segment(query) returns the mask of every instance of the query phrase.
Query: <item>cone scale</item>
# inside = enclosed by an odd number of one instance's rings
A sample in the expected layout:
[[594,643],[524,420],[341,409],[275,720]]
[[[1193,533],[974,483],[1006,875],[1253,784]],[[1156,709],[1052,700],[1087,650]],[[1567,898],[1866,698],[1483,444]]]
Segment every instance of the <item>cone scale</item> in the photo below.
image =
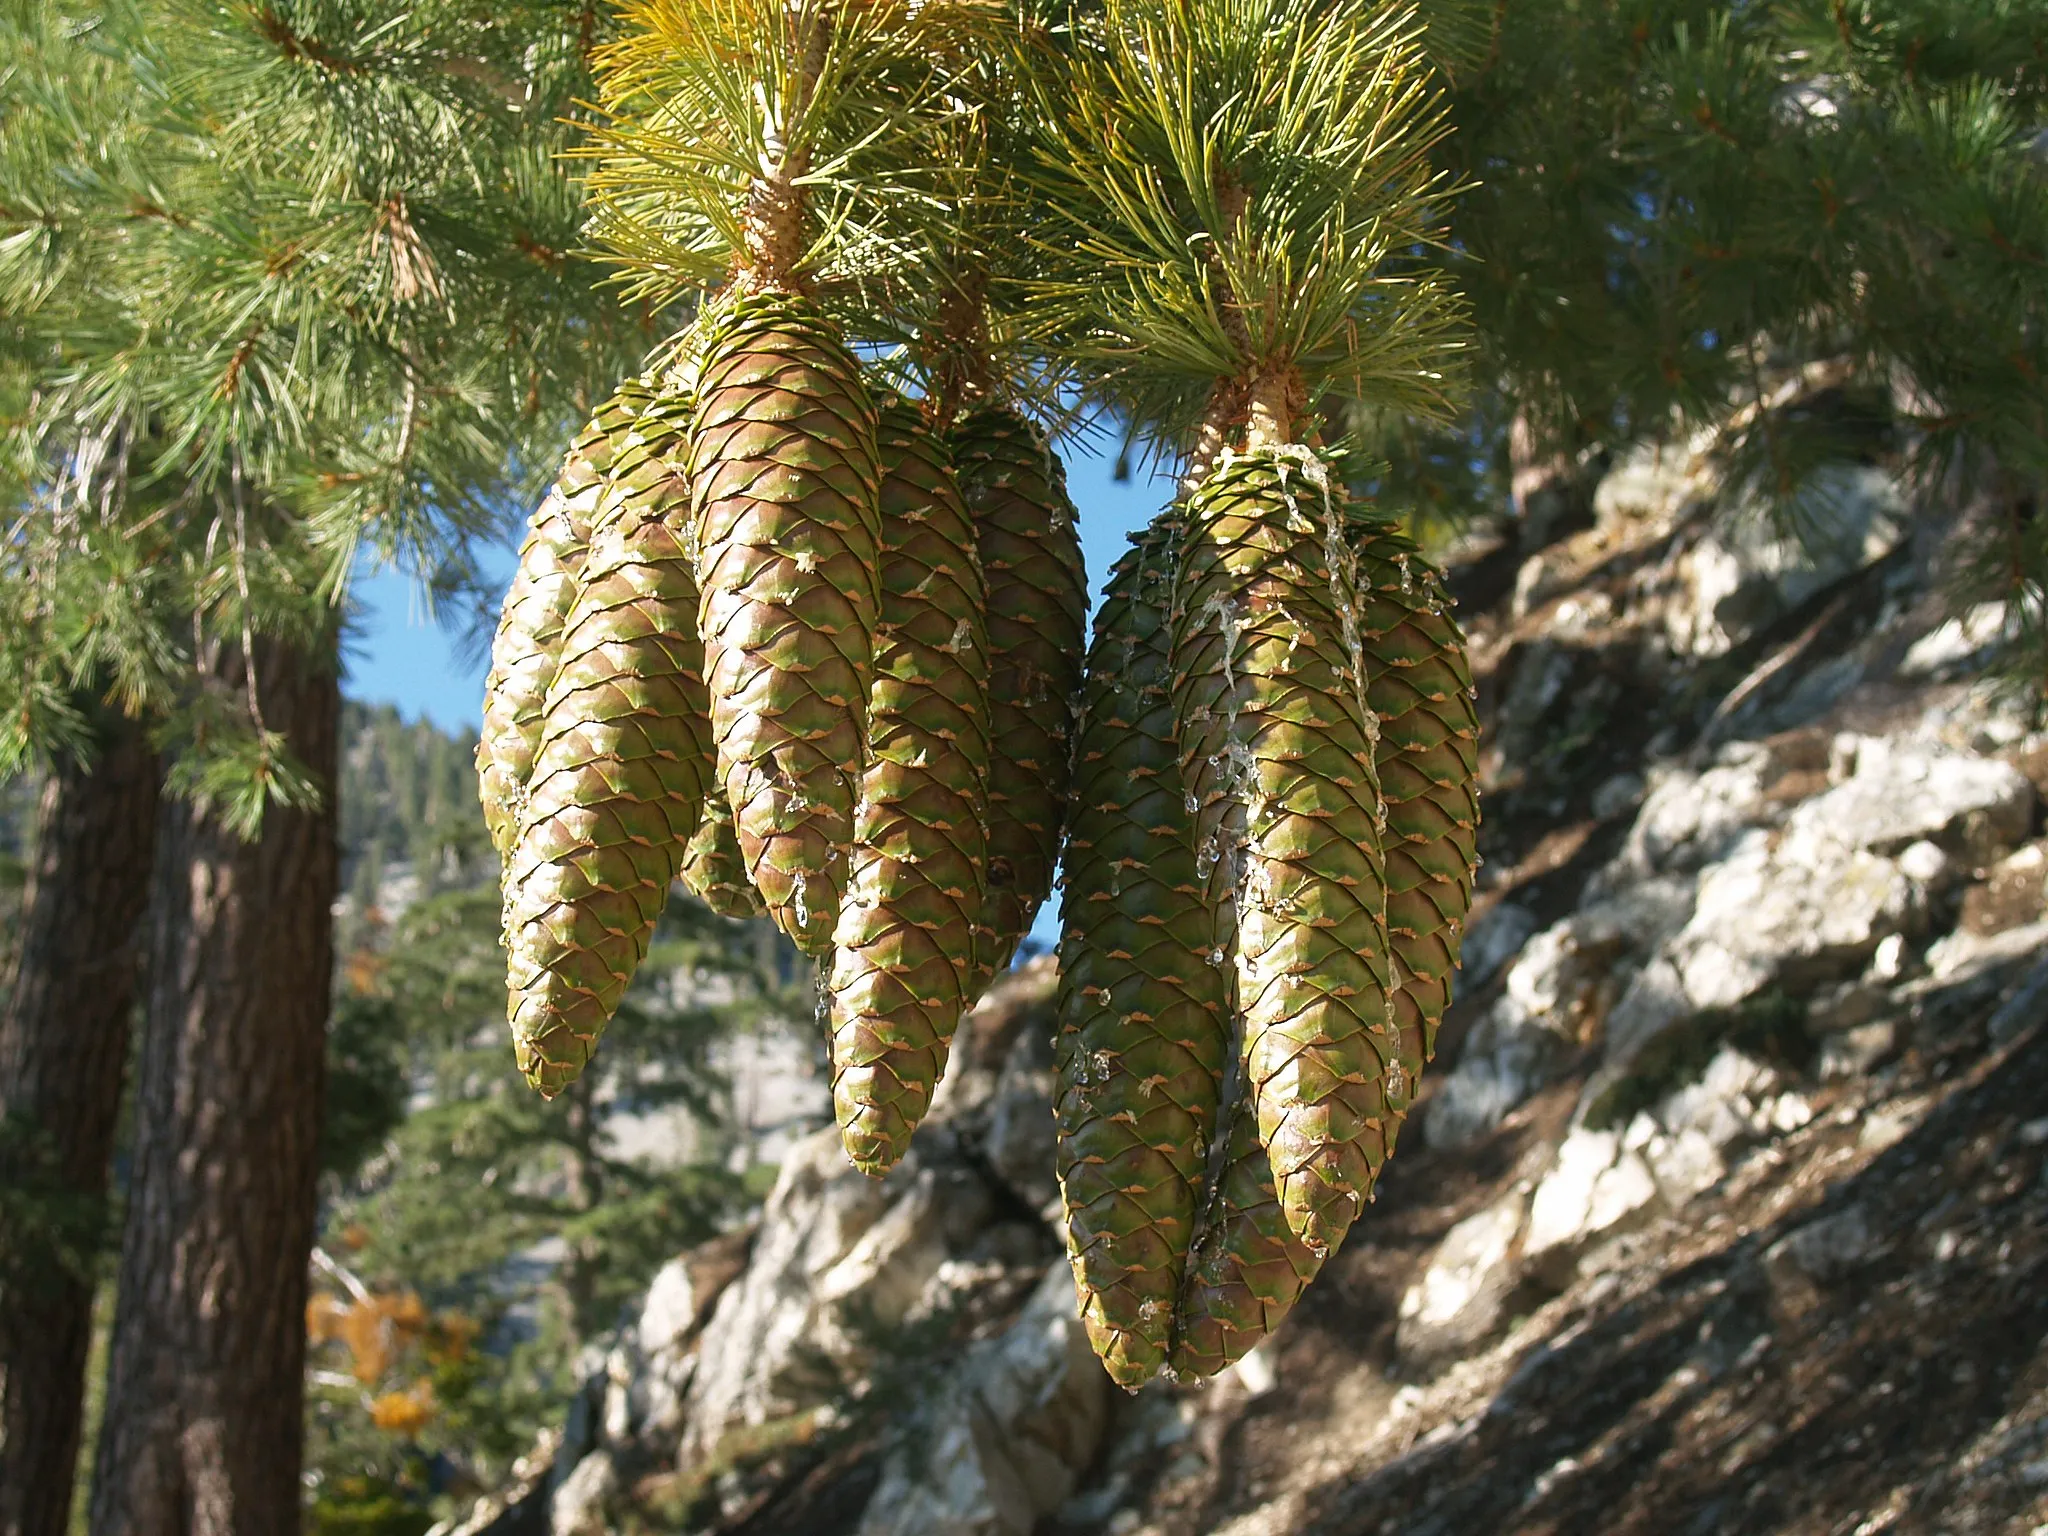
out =
[[830,323],[800,297],[770,290],[741,296],[722,310],[699,355],[690,460],[693,517],[702,593],[699,614],[718,767],[748,875],[776,923],[809,955],[829,953],[853,838],[878,605],[875,414],[855,361]]
[[645,380],[629,381],[603,405],[573,442],[557,481],[532,516],[494,638],[476,757],[480,794],[487,825],[501,860],[508,858],[516,841],[527,783],[532,773],[548,690],[557,669],[563,628],[575,595],[604,478],[654,393]]
[[989,801],[987,887],[970,996],[977,996],[1008,964],[1052,886],[1069,781],[1074,698],[1079,686],[1086,635],[1086,583],[1074,508],[1066,493],[1064,471],[1036,427],[1007,408],[983,408],[966,415],[950,434],[956,472],[974,525],[987,585],[987,626],[991,657]]
[[721,790],[707,794],[702,819],[686,850],[680,873],[686,888],[720,916],[739,920],[761,916],[766,911],[748,876],[729,801]]
[[1227,1044],[1223,971],[1211,962],[1210,915],[1196,871],[1193,823],[1181,790],[1170,668],[1171,520],[1162,517],[1118,563],[1104,596],[1087,662],[1063,875],[1055,1119],[1067,1242],[1083,1321],[1092,1345],[1116,1383],[1133,1391],[1165,1365],[1212,1136]]
[[880,411],[880,613],[868,710],[869,754],[857,815],[851,871],[837,926],[829,983],[833,1098],[845,1148],[857,1168],[878,1175],[900,1159],[933,1097],[957,1023],[970,1001],[986,856],[989,690],[986,594],[974,533],[945,448],[928,434],[917,409],[891,398]]
[[524,817],[507,874],[508,1013],[520,1069],[540,1092],[552,1098],[580,1074],[645,953],[689,837],[699,823],[712,765],[700,646],[693,633],[698,597],[688,550],[676,527],[685,502],[678,469],[684,412],[666,402],[644,411],[635,441],[614,465],[596,514],[580,590],[565,623],[558,670],[550,687]]
[[1234,922],[1227,925],[1243,1030],[1243,1073],[1288,1230],[1319,1258],[1338,1246],[1370,1190],[1391,1136],[1389,1099],[1405,1105],[1409,1091],[1389,1016],[1390,971],[1375,722],[1365,703],[1356,616],[1355,563],[1340,523],[1339,492],[1309,449],[1286,445],[1227,455],[1186,503],[1187,537],[1178,572],[1174,629],[1175,698],[1185,787],[1195,806],[1198,872],[1227,868]]

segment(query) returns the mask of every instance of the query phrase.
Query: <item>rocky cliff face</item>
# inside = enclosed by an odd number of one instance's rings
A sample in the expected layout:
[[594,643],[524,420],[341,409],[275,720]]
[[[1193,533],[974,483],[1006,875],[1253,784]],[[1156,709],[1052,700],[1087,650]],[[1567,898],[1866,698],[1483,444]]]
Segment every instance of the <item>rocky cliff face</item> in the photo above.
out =
[[1419,1115],[1371,1210],[1283,1332],[1215,1384],[1113,1395],[1081,1340],[1053,1230],[1045,966],[1014,974],[976,1016],[912,1160],[877,1184],[846,1167],[829,1132],[796,1147],[754,1228],[673,1263],[592,1374],[560,1441],[466,1532],[655,1530],[969,1536],[1424,1532],[2029,1531],[2048,1515],[2048,949],[2041,814],[2048,741],[1976,674],[2000,616],[1942,617],[1939,538],[1876,470],[1844,472],[1829,534],[1810,560],[1716,502],[1723,492],[1682,452],[1615,466],[1577,529],[1539,549],[1475,547],[1458,567],[1488,722],[1486,862],[1460,990]]

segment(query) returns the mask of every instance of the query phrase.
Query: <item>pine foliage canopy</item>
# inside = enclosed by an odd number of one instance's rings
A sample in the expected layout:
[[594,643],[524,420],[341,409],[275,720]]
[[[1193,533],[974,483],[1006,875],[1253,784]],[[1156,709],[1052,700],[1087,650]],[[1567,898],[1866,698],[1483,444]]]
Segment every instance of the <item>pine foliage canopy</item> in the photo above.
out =
[[0,86],[0,302],[7,317],[5,442],[16,520],[0,579],[8,631],[0,753],[8,762],[79,739],[77,695],[105,692],[160,721],[187,788],[219,799],[248,827],[266,802],[312,794],[261,721],[261,701],[214,699],[192,684],[193,665],[214,646],[262,633],[317,640],[360,557],[388,559],[453,591],[466,580],[472,541],[500,529],[508,498],[523,501],[592,385],[644,345],[637,318],[598,298],[579,250],[580,190],[559,159],[587,88],[580,7],[500,6],[482,24],[471,7],[311,0],[253,8],[210,0],[148,0],[85,11],[17,3],[2,21],[11,66]]

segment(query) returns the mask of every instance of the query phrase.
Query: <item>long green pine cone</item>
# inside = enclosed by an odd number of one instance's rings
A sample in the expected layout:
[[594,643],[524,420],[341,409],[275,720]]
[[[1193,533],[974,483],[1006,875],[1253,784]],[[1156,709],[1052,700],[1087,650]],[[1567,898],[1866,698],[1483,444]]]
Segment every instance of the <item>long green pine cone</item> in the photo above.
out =
[[480,799],[500,860],[508,859],[517,836],[526,787],[532,771],[548,689],[556,670],[563,627],[575,595],[595,513],[609,467],[655,392],[647,379],[633,379],[601,407],[573,443],[554,486],[533,514],[495,635],[476,754]]
[[805,299],[760,291],[721,308],[699,357],[689,473],[702,595],[697,627],[703,641],[718,769],[749,875],[774,920],[807,954],[824,955],[831,947],[854,832],[879,596],[875,412],[857,366],[835,329]]
[[685,508],[680,460],[687,422],[679,401],[665,400],[643,411],[635,437],[615,460],[597,514],[580,590],[565,626],[557,673],[550,687],[527,804],[507,880],[508,1011],[520,1070],[549,1098],[580,1074],[643,958],[690,836],[698,826],[713,766],[700,646],[693,627],[699,601],[689,553],[676,527]]
[[1199,869],[1231,860],[1236,918],[1230,947],[1244,1032],[1243,1067],[1285,1218],[1306,1249],[1322,1255],[1337,1248],[1370,1191],[1391,1134],[1388,1094],[1398,1055],[1389,1016],[1390,973],[1374,720],[1364,704],[1352,558],[1330,475],[1308,449],[1285,445],[1226,456],[1186,504],[1188,535],[1177,582],[1174,651],[1184,783],[1196,806]]
[[1087,662],[1064,859],[1055,1114],[1067,1241],[1084,1323],[1094,1349],[1117,1384],[1133,1391],[1166,1364],[1210,1146],[1228,1043],[1224,971],[1211,962],[1210,914],[1195,867],[1193,820],[1185,805],[1174,725],[1169,623],[1174,525],[1169,513],[1135,538],[1106,588]]
[[1433,1056],[1436,1031],[1448,1007],[1476,870],[1478,715],[1463,635],[1450,610],[1441,576],[1391,522],[1355,510],[1351,523],[1359,564],[1359,626],[1367,663],[1368,703],[1380,719],[1378,763],[1387,816],[1385,848],[1389,932],[1399,980],[1393,1007],[1411,1099],[1423,1064]]
[[[1381,720],[1377,760],[1388,814],[1385,841],[1390,937],[1400,986],[1393,1001],[1397,1064],[1405,1078],[1406,1095],[1395,1092],[1393,1066],[1388,1070],[1388,1153],[1446,1007],[1471,890],[1478,805],[1476,787],[1477,718],[1462,635],[1450,613],[1439,575],[1391,523],[1353,507],[1345,519],[1358,560],[1359,634],[1366,661],[1367,701]],[[1171,1369],[1184,1380],[1212,1377],[1271,1334],[1315,1277],[1323,1261],[1296,1238],[1282,1215],[1273,1174],[1247,1101],[1233,1115],[1228,1159],[1199,1231],[1177,1314]]]
[[1008,407],[989,407],[972,411],[956,424],[950,438],[961,489],[974,522],[987,586],[991,708],[987,890],[970,997],[977,997],[1010,960],[1052,886],[1068,789],[1074,705],[1083,666],[1088,602],[1077,516],[1066,491],[1064,470],[1037,428]]
[[835,936],[835,958],[829,981],[834,1106],[848,1156],[864,1171],[878,1175],[900,1159],[932,1099],[958,1021],[969,1003],[986,859],[989,681],[986,593],[974,533],[944,446],[929,434],[917,409],[892,396],[880,414],[881,606],[868,711],[869,759],[862,787],[850,877]]

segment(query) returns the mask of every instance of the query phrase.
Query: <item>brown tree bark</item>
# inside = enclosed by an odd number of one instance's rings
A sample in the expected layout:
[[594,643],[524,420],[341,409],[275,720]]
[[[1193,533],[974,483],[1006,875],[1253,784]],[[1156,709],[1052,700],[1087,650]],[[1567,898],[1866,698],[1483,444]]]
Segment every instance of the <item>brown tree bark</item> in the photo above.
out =
[[[278,1536],[299,1529],[307,1268],[313,1235],[337,860],[333,789],[340,698],[333,647],[314,657],[265,639],[256,642],[257,693],[265,720],[323,786],[319,812],[267,810],[259,839],[247,843],[193,804],[167,803],[160,818],[143,1041],[138,1065],[135,1141],[105,1413],[94,1474],[90,1527],[96,1536]],[[239,692],[244,669],[232,654],[218,668],[222,681]]]
[[39,1201],[56,1223],[7,1221],[0,1202],[0,1427],[0,1536],[65,1536],[72,1499],[93,1302],[93,1255],[100,1231],[137,979],[139,922],[148,894],[158,798],[159,767],[141,725],[114,715],[103,722],[93,761],[57,763],[42,789],[15,973],[0,1021],[0,1185],[15,1202]]

